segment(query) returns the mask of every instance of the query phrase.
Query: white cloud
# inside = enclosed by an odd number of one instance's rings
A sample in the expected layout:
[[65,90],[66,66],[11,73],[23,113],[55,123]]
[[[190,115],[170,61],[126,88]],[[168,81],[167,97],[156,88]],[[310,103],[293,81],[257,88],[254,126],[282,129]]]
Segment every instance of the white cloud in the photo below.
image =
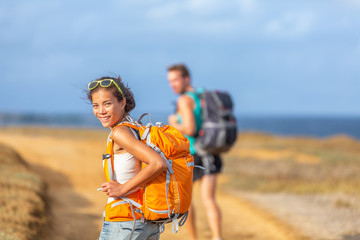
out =
[[258,2],[255,0],[237,0],[237,3],[240,8],[240,11],[243,13],[254,13],[257,9],[258,11],[259,6]]
[[201,16],[212,17],[220,16],[235,17],[240,13],[253,13],[258,7],[258,3],[254,0],[242,0],[232,1],[210,0],[189,0],[183,1],[162,2],[161,5],[158,5],[152,8],[148,11],[148,17],[157,19],[166,18],[175,18],[184,14],[190,15],[194,18]]
[[303,36],[311,32],[313,28],[315,18],[313,14],[309,12],[304,12],[298,13],[290,12],[285,14],[281,17],[277,19],[274,19],[265,24],[265,33],[281,37],[296,37]]
[[163,4],[151,8],[148,14],[149,17],[155,19],[175,19],[184,15],[184,14],[191,15],[195,17],[200,16],[210,16],[220,11],[225,6],[218,0],[189,0],[185,1],[180,1],[161,3]]
[[180,12],[184,10],[184,5],[177,2],[169,2],[171,3],[164,4],[160,6],[155,6],[157,7],[152,8],[147,12],[147,16],[151,19],[170,19],[176,17]]
[[343,3],[344,2],[349,4],[351,4],[349,5],[360,7],[360,0],[346,0],[344,1],[342,0],[338,2]]
[[201,34],[216,35],[228,34],[232,35],[236,32],[242,32],[239,30],[251,22],[251,20],[259,16],[254,13],[260,8],[255,0],[240,0],[232,1],[210,0],[188,0],[184,1],[163,2],[146,10],[146,16],[149,22],[154,21],[155,30],[157,28],[161,30],[175,28],[179,29],[179,31],[185,30],[187,32],[191,32],[197,35]]
[[220,20],[209,20],[200,24],[194,25],[193,28],[194,32],[198,34],[206,34],[212,36],[223,36],[223,34],[227,34],[232,33],[237,27],[237,23],[231,20],[222,19],[218,19]]
[[[186,8],[192,13],[197,15],[198,16],[211,16],[209,17],[215,16],[218,14],[229,13],[233,10],[239,10],[237,7],[237,2],[231,1],[211,0],[189,0]],[[240,0],[240,2],[243,1],[247,1],[245,0]]]
[[217,9],[220,4],[218,0],[193,0],[187,2],[187,8],[191,11],[199,13],[202,12],[212,12]]

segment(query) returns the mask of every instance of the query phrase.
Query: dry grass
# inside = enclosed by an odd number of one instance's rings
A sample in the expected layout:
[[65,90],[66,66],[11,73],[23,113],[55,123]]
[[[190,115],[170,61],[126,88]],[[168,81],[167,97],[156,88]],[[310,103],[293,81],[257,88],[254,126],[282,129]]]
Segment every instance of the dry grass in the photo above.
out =
[[[270,135],[253,133],[241,133],[235,145],[230,152],[224,155],[224,172],[229,182],[220,186],[232,189],[266,192],[285,192],[302,194],[309,193],[331,193],[338,192],[359,195],[360,177],[358,173],[360,169],[360,142],[345,136],[339,136],[323,139],[296,137],[279,137]],[[29,170],[22,158],[11,149],[0,144],[0,187],[1,191],[0,200],[0,239],[37,239],[38,230],[45,222],[46,205],[44,199],[45,186],[41,179]],[[39,136],[52,136],[79,139],[88,137],[106,139],[107,131],[96,131],[56,129],[36,128],[9,129],[5,128],[0,130],[24,135]],[[356,205],[344,198],[335,202],[336,208],[351,208]]]
[[45,222],[46,207],[45,200],[45,186],[43,181],[34,173],[30,170],[24,161],[15,151],[8,147],[0,144],[0,187],[1,191],[0,200],[0,239],[13,240],[21,240],[36,239],[40,228]]
[[31,127],[0,127],[1,132],[6,133],[25,135],[34,137],[39,136],[47,136],[59,138],[85,139],[88,138],[106,138],[109,133],[108,129],[101,128],[96,130],[92,129],[82,128],[52,128],[44,126],[35,126]]
[[268,192],[313,193],[328,193],[339,192],[351,194],[359,194],[360,178],[360,142],[346,136],[337,136],[322,139],[299,137],[280,137],[257,133],[244,133],[239,135],[238,141],[231,151],[224,156],[225,160],[225,174],[232,176],[229,187],[235,189]]

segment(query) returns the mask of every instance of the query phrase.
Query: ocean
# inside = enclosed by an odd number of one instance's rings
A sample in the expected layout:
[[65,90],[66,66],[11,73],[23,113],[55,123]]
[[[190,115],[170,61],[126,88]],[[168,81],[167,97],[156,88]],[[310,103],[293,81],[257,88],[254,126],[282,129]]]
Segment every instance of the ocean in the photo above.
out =
[[342,134],[350,136],[355,138],[360,139],[360,117],[328,116],[304,116],[300,117],[290,116],[282,116],[274,117],[276,116],[266,117],[267,116],[257,117],[246,116],[238,118],[239,131],[259,131],[278,135],[293,136],[302,136],[325,137]]
[[[237,115],[238,131],[243,132],[253,131],[285,136],[295,136],[326,137],[341,134],[360,139],[360,117],[336,116],[303,116],[299,117],[291,116],[249,116]],[[98,120],[90,113],[88,114],[0,114],[0,126],[6,127],[11,126],[38,126],[61,127],[94,128],[103,128]],[[154,123],[159,121],[167,124],[167,113],[152,113],[152,120]],[[133,118],[140,117],[134,113]]]

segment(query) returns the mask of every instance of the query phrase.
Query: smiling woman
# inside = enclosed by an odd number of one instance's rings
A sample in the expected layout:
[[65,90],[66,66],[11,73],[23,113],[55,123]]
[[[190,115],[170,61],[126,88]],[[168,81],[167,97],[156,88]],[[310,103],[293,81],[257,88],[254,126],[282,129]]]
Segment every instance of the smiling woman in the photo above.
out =
[[[121,116],[116,115],[119,114],[124,115],[124,113],[130,113],[136,106],[134,98],[130,88],[126,87],[123,83],[120,77],[116,78],[104,77],[91,82],[88,85],[89,92],[88,93],[88,98],[92,103],[94,115],[100,120],[104,127],[111,127],[119,122],[123,119],[117,119]],[[112,116],[113,113],[116,116]]]
[[[103,158],[106,182],[102,183],[98,190],[108,194],[108,200],[105,209],[105,213],[103,226],[99,240],[132,239],[159,239],[159,226],[155,223],[142,220],[142,215],[137,212],[134,212],[132,203],[139,204],[142,202],[141,193],[141,186],[142,186],[163,172],[167,165],[165,161],[161,156],[139,140],[129,127],[125,126],[119,126],[119,124],[131,118],[129,114],[135,107],[135,103],[133,95],[130,89],[124,85],[120,77],[116,78],[104,77],[88,83],[88,99],[91,101],[94,115],[98,118],[104,127],[112,129],[108,141],[108,149]],[[147,167],[141,168],[141,163],[145,163]],[[129,202],[123,200],[125,195]]]

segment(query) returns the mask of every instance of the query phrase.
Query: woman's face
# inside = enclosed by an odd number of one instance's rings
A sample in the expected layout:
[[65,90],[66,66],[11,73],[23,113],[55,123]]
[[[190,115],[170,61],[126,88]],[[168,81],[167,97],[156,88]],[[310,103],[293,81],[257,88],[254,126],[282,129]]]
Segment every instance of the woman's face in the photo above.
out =
[[92,94],[92,100],[93,112],[95,116],[99,119],[103,126],[103,127],[107,128],[116,126],[122,119],[124,115],[125,99],[120,102],[119,103],[117,99],[112,93],[112,91],[105,88],[100,88],[93,93]]

